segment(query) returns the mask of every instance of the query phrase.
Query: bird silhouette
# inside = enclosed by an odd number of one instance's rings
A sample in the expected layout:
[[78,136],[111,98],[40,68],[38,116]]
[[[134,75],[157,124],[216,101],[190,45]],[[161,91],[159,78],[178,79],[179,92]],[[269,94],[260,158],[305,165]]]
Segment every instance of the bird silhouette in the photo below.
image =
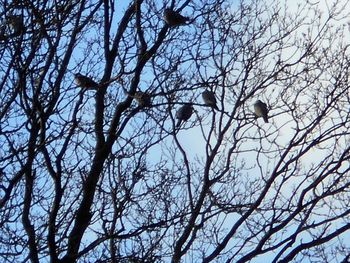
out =
[[74,75],[75,77],[75,83],[80,87],[90,89],[94,89],[98,87],[98,85],[95,81],[90,78],[79,73],[78,73]]
[[176,26],[185,25],[190,19],[187,17],[183,16],[178,12],[174,11],[169,8],[166,8],[164,11],[164,16],[163,16],[166,23],[170,26]]
[[141,107],[150,107],[152,105],[151,101],[151,97],[149,93],[138,91],[136,92],[135,92],[134,96],[131,96],[139,103],[137,104]]
[[258,117],[262,117],[264,119],[265,123],[268,123],[268,109],[266,104],[260,100],[257,100],[254,105],[254,106],[255,115]]
[[22,35],[25,29],[22,16],[18,15],[11,15],[7,17],[6,22],[6,23],[9,27],[11,36],[17,36]]
[[203,100],[206,105],[218,110],[216,98],[214,92],[207,90],[206,90],[202,92],[202,96]]
[[178,120],[176,127],[179,127],[182,121],[187,121],[191,116],[193,112],[193,107],[191,103],[186,103],[178,109],[176,113],[176,117]]

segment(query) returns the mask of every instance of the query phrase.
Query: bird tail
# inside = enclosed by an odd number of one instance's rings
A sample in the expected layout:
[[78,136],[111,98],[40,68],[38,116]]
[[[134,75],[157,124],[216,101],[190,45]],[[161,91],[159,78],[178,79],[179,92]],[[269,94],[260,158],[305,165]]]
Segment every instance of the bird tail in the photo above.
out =
[[176,127],[178,128],[181,124],[181,120],[180,118],[177,122]]
[[268,123],[268,117],[267,116],[263,116],[264,122],[267,123]]

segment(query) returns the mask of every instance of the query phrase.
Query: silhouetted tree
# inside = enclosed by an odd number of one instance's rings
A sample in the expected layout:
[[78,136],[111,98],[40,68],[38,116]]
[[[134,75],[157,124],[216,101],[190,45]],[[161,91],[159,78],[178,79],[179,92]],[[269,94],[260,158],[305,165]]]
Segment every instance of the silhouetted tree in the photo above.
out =
[[[252,260],[268,262],[348,262],[350,251],[349,238],[350,220],[350,130],[349,47],[348,4],[336,0],[326,5],[305,1],[298,5],[294,1],[206,0],[161,1],[153,0],[120,1],[110,0],[57,0],[53,1],[5,0],[0,7],[1,21],[0,40],[0,257],[2,262],[245,262]],[[255,115],[254,103],[259,99],[267,105],[268,123]],[[192,105],[191,114],[180,117],[178,111]],[[203,101],[202,94],[206,90],[211,91],[209,101]],[[170,22],[173,12],[182,23]]]

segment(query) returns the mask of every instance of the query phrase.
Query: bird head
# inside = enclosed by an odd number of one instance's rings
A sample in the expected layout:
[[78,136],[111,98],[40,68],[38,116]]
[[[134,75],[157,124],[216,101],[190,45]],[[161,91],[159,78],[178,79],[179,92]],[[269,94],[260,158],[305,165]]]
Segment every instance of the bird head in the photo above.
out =
[[165,8],[164,11],[165,16],[166,14],[170,14],[172,11],[173,10],[169,8]]

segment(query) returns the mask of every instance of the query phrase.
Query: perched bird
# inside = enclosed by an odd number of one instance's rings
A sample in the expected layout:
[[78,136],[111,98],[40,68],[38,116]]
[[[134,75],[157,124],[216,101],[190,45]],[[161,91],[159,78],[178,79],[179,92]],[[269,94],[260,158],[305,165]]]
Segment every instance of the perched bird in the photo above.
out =
[[206,91],[202,92],[202,96],[203,100],[206,105],[218,110],[219,110],[216,104],[217,103],[216,98],[214,92],[208,90],[204,90]]
[[185,104],[177,110],[176,115],[176,119],[177,117],[178,121],[176,125],[176,127],[179,127],[182,121],[187,121],[191,116],[193,112],[193,108],[192,104],[188,103]]
[[164,16],[163,16],[166,23],[170,26],[176,26],[185,25],[187,21],[191,20],[187,17],[183,16],[178,12],[174,11],[169,8],[166,8],[164,11]]
[[255,115],[258,117],[262,117],[264,119],[265,123],[268,123],[268,109],[266,104],[260,100],[257,100],[254,105],[254,106]]
[[7,37],[5,31],[5,27],[0,27],[0,41],[7,40]]
[[95,81],[90,78],[79,73],[78,73],[74,75],[75,77],[75,83],[80,87],[89,89],[93,89],[98,87],[98,85]]
[[6,23],[9,27],[11,29],[10,31],[13,37],[14,36],[18,36],[22,34],[23,34],[25,28],[23,23],[23,19],[22,16],[18,15],[10,15],[12,16],[8,16],[7,20],[6,18]]
[[152,105],[151,101],[151,97],[149,93],[138,91],[134,94],[133,98],[137,101],[139,106],[142,107],[150,107]]

